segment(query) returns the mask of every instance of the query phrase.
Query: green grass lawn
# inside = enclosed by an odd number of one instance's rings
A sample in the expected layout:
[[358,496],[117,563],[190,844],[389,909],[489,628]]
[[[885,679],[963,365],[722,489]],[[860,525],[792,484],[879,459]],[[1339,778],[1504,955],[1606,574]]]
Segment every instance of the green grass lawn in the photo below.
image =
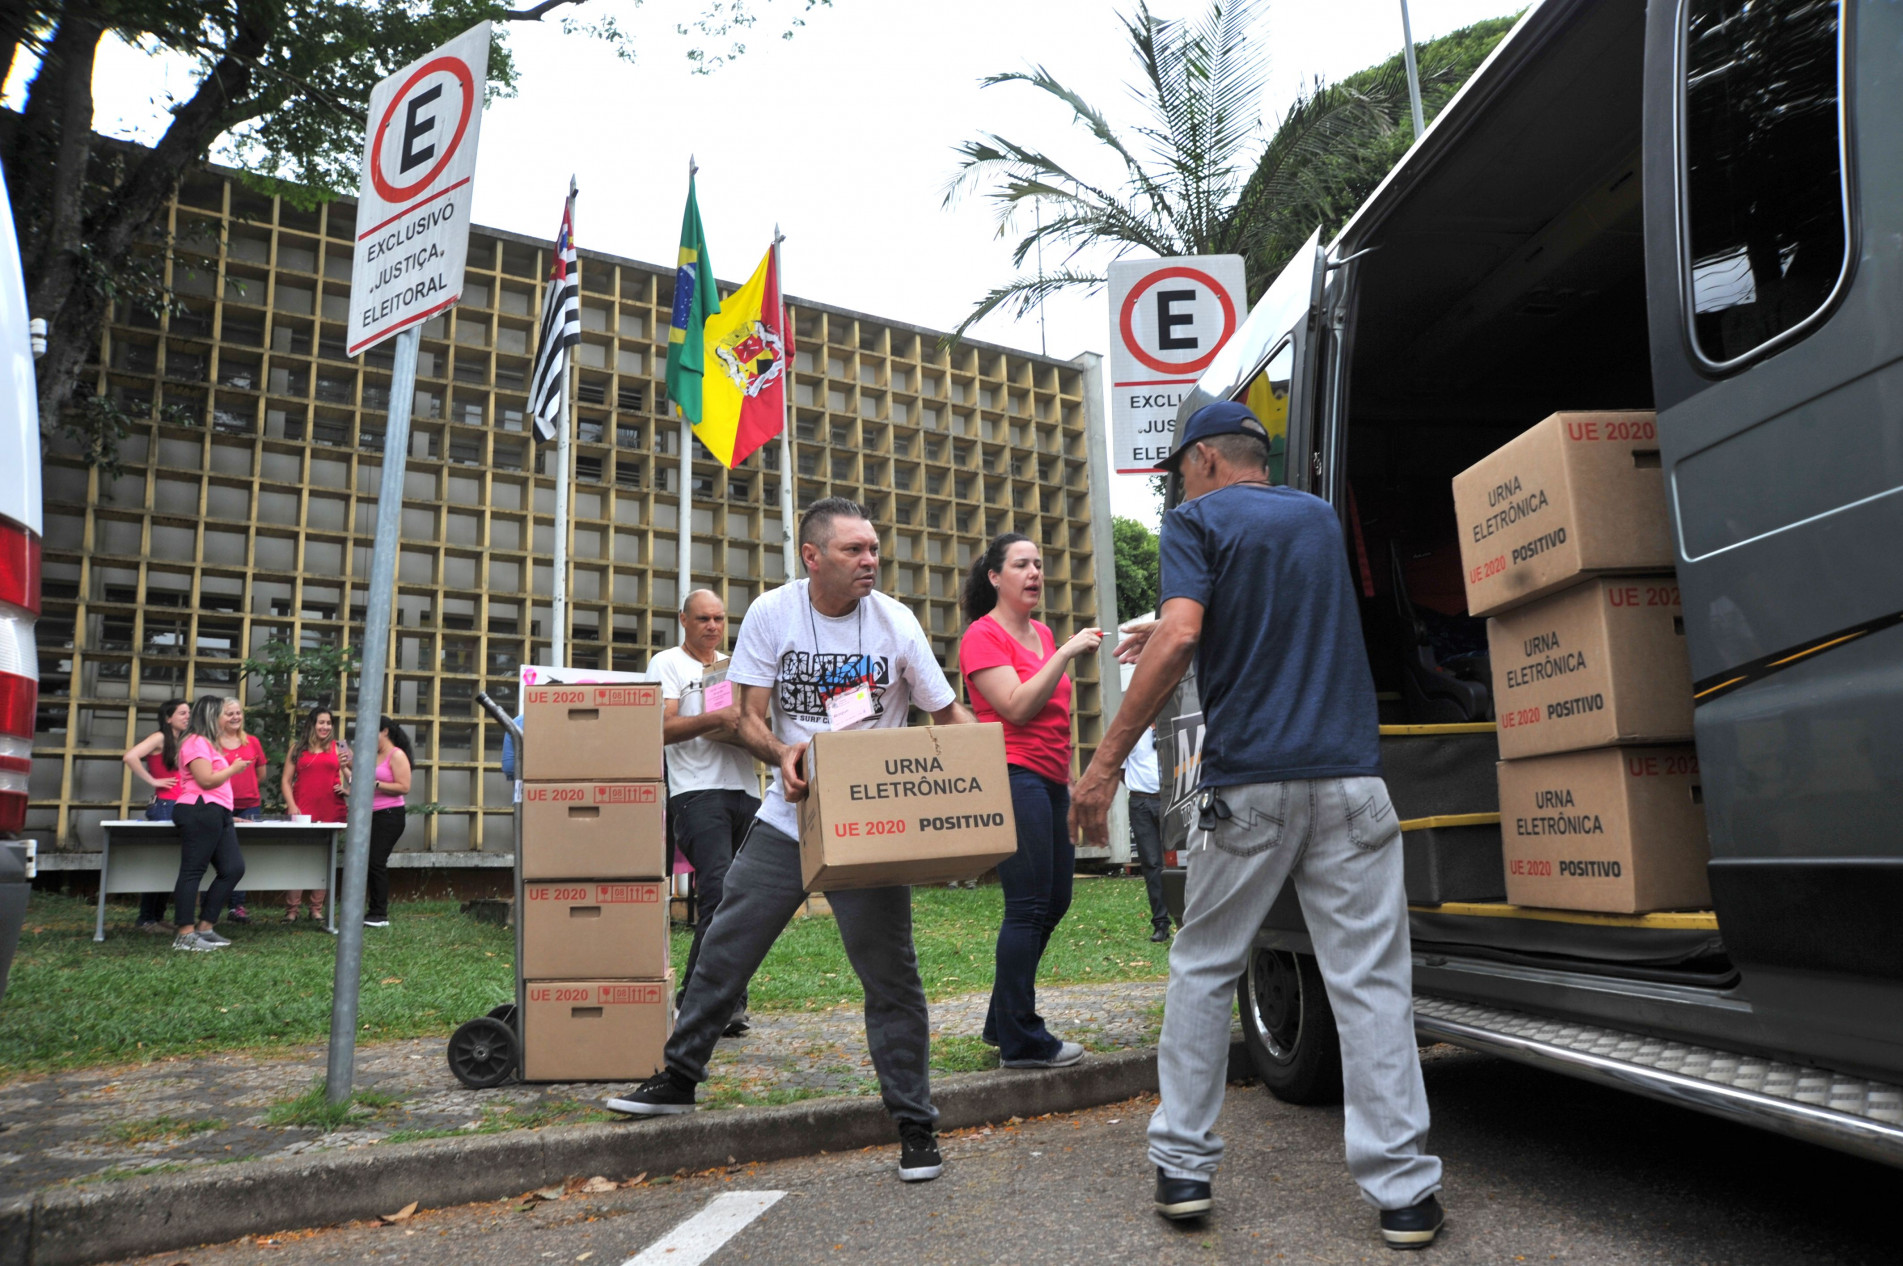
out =
[[[134,931],[134,904],[110,906],[106,942],[91,941],[95,904],[90,901],[35,892],[0,1012],[0,1080],[22,1073],[240,1049],[254,1050],[322,1043],[328,1036],[335,939],[312,923],[283,924],[276,906],[256,905],[260,919],[249,926],[224,925],[235,945],[212,954],[174,953],[168,937]],[[363,1041],[447,1035],[455,1026],[513,997],[513,931],[465,918],[453,902],[398,903],[389,929],[366,929],[360,1016]],[[1147,907],[1140,879],[1078,879],[1073,907],[1048,948],[1040,981],[1057,984],[1159,979],[1167,975],[1167,948],[1147,942]],[[1002,891],[993,884],[973,890],[933,888],[914,891],[914,928],[925,986],[931,998],[990,989]],[[862,998],[831,918],[796,918],[752,981],[751,1006],[758,1010],[822,1008]],[[676,929],[673,944],[675,966],[683,964],[691,933]]]

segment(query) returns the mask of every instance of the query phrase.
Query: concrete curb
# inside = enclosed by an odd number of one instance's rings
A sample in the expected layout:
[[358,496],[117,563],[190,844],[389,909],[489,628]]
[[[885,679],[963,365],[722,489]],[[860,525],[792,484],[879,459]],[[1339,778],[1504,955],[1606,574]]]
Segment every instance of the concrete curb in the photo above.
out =
[[[176,1175],[53,1189],[0,1204],[0,1266],[80,1266],[277,1231],[371,1218],[414,1200],[427,1209],[498,1200],[581,1176],[602,1175],[620,1181],[643,1172],[659,1175],[735,1162],[761,1162],[896,1142],[894,1127],[877,1097],[841,1097],[775,1107],[704,1112],[652,1121],[553,1127],[214,1166]],[[1033,1072],[1000,1070],[938,1079],[933,1089],[943,1131],[1115,1103],[1158,1088],[1154,1049],[1089,1058],[1072,1068]],[[1240,1042],[1230,1047],[1230,1078],[1241,1081],[1252,1073]]]

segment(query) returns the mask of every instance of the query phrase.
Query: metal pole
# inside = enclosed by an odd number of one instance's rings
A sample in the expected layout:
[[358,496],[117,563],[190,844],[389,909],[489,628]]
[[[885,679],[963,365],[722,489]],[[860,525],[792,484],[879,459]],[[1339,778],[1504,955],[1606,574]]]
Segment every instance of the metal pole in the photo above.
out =
[[[692,447],[694,440],[690,421],[676,401],[675,407],[680,419],[680,481],[677,532],[677,606],[684,610],[687,595],[691,590],[692,500]],[[703,251],[696,261],[696,285],[710,265]],[[690,155],[689,171],[690,192],[698,169],[694,157]],[[678,630],[684,643],[685,626]],[[717,279],[709,278],[717,289]],[[705,313],[703,312],[703,343]]]
[[[785,581],[792,582],[798,577],[798,553],[795,541],[795,477],[790,440],[790,403],[793,393],[792,371],[794,366],[788,365],[782,379],[782,423],[779,439],[780,470],[781,476],[779,484]],[[790,341],[792,330],[791,306],[785,288],[784,255],[779,246],[785,239],[776,223],[774,240],[776,277],[782,305],[781,316],[783,336]]]
[[[1100,687],[1100,714],[1106,730],[1120,708],[1122,692],[1121,668],[1115,657],[1117,615],[1115,548],[1111,501],[1113,475],[1109,458],[1101,355],[1087,351],[1072,361],[1082,369],[1088,476],[1091,498],[1091,538],[1094,561],[1092,570],[1097,620],[1105,635],[1097,656]],[[1125,803],[1121,795],[1112,816],[1110,842],[1113,861],[1129,861],[1130,839]]]
[[1408,0],[1400,0],[1400,4],[1404,35],[1404,58],[1409,88],[1414,137],[1417,141],[1425,128],[1418,70],[1414,44],[1412,39]]
[[341,912],[326,1077],[326,1099],[332,1106],[347,1102],[352,1093],[363,943],[369,837],[375,779],[377,740],[383,707],[402,506],[420,333],[414,324],[396,335],[390,401],[385,435],[375,538],[366,604],[363,645],[342,882],[337,902]]
[[[556,449],[557,461],[552,594],[552,625],[550,667],[566,667],[568,564],[570,502],[571,439],[575,392],[576,358],[564,351],[564,398]],[[576,199],[575,180],[571,177],[568,212],[570,241],[574,241],[574,206]],[[580,258],[577,250],[574,282],[579,293]],[[554,331],[552,337],[560,337],[560,331]]]
[[[680,489],[678,533],[678,580],[677,603],[684,608],[686,598],[691,589],[692,499],[692,447],[694,439],[690,422],[683,413],[680,422],[681,455],[680,460]],[[684,638],[684,627],[681,631]]]
[[[557,468],[554,519],[554,544],[550,667],[565,667],[566,639],[568,542],[570,439],[572,402],[565,402],[557,438],[556,453]],[[564,368],[564,376],[572,380],[565,385],[565,391],[572,395],[573,364]]]

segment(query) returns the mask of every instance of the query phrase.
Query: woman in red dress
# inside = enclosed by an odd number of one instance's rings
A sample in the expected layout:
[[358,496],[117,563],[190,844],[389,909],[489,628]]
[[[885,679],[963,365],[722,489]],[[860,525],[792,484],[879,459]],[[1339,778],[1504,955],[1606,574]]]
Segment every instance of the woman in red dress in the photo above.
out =
[[[342,790],[342,770],[349,765],[349,749],[336,741],[334,713],[322,704],[311,711],[301,725],[283,765],[281,784],[288,813],[309,815],[313,821],[341,823],[346,820],[346,806]],[[316,888],[309,893],[310,918],[322,922],[326,890]],[[292,889],[286,893],[286,921],[295,921],[305,891]]]

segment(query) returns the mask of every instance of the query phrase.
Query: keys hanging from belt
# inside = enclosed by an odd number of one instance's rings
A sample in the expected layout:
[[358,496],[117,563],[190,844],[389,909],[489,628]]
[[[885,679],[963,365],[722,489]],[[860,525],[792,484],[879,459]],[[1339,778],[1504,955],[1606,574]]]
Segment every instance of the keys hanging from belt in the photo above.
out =
[[1213,788],[1205,788],[1199,793],[1197,801],[1199,829],[1206,833],[1215,831],[1218,821],[1229,821],[1233,815],[1231,809]]

